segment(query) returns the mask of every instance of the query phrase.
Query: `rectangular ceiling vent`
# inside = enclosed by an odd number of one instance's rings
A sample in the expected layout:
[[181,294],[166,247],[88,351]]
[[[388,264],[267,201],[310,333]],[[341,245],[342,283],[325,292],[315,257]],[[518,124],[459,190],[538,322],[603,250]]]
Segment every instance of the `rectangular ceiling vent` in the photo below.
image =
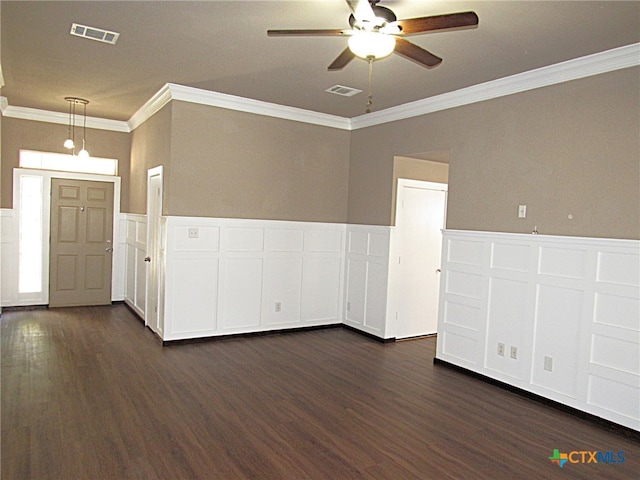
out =
[[325,90],[326,92],[348,97],[350,97],[362,92],[363,91],[355,88],[338,85],[335,85]]
[[71,29],[71,34],[77,36],[78,36],[102,42],[111,44],[115,44],[119,36],[119,33],[105,30],[93,27],[73,23]]

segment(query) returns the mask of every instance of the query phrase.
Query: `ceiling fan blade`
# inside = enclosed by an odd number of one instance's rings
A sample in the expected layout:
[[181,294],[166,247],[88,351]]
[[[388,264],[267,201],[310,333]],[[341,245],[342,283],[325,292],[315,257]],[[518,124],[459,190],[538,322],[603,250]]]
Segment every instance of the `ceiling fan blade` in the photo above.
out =
[[442,60],[441,58],[436,56],[420,47],[400,37],[396,37],[396,44],[394,52],[408,59],[416,62],[427,67],[433,67],[439,64]]
[[478,15],[474,12],[473,11],[458,13],[401,20],[397,22],[401,29],[401,33],[406,35],[444,29],[478,25]]
[[335,29],[317,29],[313,30],[303,29],[288,29],[284,30],[268,30],[267,33],[268,36],[341,36],[353,34],[351,30]]
[[365,21],[374,21],[375,15],[371,6],[368,0],[346,0],[346,1],[354,16],[356,20],[360,22]]
[[354,55],[348,47],[329,65],[328,70],[330,71],[339,70],[345,67],[349,62],[355,58],[355,53]]

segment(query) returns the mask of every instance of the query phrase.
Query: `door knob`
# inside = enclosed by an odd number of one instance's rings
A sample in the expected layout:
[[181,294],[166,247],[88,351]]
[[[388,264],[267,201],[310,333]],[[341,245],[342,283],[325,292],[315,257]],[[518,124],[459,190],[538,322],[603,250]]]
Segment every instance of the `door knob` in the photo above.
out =
[[112,247],[108,247],[104,249],[106,250],[105,251],[110,253],[114,250],[113,249]]
[[151,257],[148,256],[144,258],[144,261],[147,262],[151,262]]

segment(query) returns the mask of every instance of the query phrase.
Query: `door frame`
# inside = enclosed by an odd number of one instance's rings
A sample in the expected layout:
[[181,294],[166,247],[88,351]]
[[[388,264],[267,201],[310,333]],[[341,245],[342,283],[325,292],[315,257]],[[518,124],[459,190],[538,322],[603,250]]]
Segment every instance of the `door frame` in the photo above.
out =
[[[400,254],[399,249],[396,226],[395,225],[390,228],[389,260],[387,290],[387,300],[386,323],[389,327],[389,336],[395,338],[396,334],[398,305],[398,296],[397,292],[398,276],[398,264],[397,260]],[[446,229],[447,210],[448,200],[448,183],[443,183],[426,181],[403,178],[398,178],[396,188],[396,196],[394,208],[395,218],[398,219],[398,210],[401,204],[402,194],[402,188],[406,187],[413,188],[423,188],[434,190],[441,190],[445,192],[444,203],[444,220],[442,230]],[[438,289],[442,290],[442,283]],[[438,299],[440,296],[438,292]]]
[[[162,224],[161,219],[163,212],[163,166],[161,165],[152,168],[147,171],[147,204],[146,208],[147,226],[146,249],[146,257],[151,259],[146,268],[145,289],[145,310],[144,319],[145,325],[155,333],[162,337],[163,333],[163,329],[162,320],[163,316],[162,301],[162,262],[163,258],[162,251]],[[160,190],[159,195],[153,195],[151,191],[150,185],[152,177],[160,177]],[[158,304],[152,305],[149,293],[154,284],[150,281],[154,272],[156,277],[155,282],[156,291],[155,298]],[[152,206],[156,202],[155,206],[157,213],[157,222],[152,221]],[[149,319],[151,318],[152,307],[154,310],[156,320],[154,325],[150,325]],[[155,248],[151,248],[152,241],[154,237],[153,226],[156,230],[155,235]]]
[[49,301],[49,276],[50,254],[49,250],[51,195],[51,178],[108,182],[114,184],[113,245],[114,251],[112,257],[112,301],[114,293],[118,291],[117,277],[114,273],[118,272],[116,261],[119,254],[119,248],[118,241],[120,233],[119,229],[121,184],[121,177],[115,176],[35,169],[13,168],[13,205],[16,221],[16,238],[20,236],[18,219],[20,215],[20,176],[41,176],[43,181],[42,202],[42,234],[41,238],[42,252],[42,291],[37,294],[29,294],[19,295],[15,306],[28,305],[47,305]]

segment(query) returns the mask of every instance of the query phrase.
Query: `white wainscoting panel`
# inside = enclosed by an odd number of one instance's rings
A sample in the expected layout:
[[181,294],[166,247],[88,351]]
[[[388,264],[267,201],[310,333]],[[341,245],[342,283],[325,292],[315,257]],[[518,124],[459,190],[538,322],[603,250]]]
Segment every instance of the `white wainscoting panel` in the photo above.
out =
[[167,217],[166,280],[163,341],[275,330],[341,323],[345,240],[346,225],[296,222],[183,217]]
[[10,306],[17,305],[19,301],[18,290],[18,268],[19,251],[17,217],[14,209],[0,209],[0,306]]
[[444,233],[442,279],[438,335],[437,358],[640,431],[640,242],[633,240],[605,239],[460,231],[449,230]]
[[124,301],[144,319],[146,292],[146,264],[144,261],[146,254],[147,220],[145,215],[135,214],[121,214],[120,218],[124,240]]
[[343,316],[345,324],[380,338],[388,338],[389,327],[387,319],[387,292],[388,284],[390,227],[355,225],[347,225],[347,233],[345,275],[345,306]]

